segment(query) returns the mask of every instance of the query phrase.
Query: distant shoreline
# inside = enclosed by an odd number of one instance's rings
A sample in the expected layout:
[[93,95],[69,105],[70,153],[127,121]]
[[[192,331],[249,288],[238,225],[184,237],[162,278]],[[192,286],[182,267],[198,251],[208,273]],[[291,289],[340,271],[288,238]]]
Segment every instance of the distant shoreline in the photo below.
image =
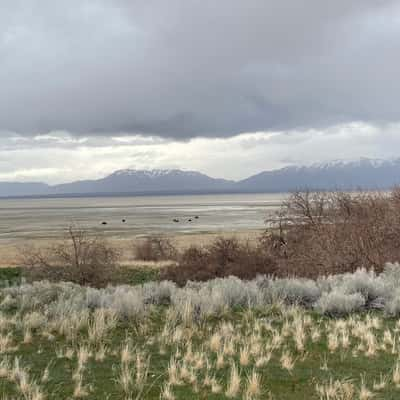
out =
[[[269,191],[255,190],[232,190],[198,191],[192,190],[194,191],[153,191],[131,192],[108,192],[86,193],[77,193],[55,194],[22,195],[0,196],[0,200],[21,199],[40,199],[63,198],[85,198],[108,197],[141,197],[174,196],[210,195],[249,194],[286,194],[291,191],[285,191],[273,190]],[[316,191],[328,191],[330,190],[312,189]]]
[[229,191],[225,190],[221,191],[154,191],[132,192],[108,192],[86,193],[47,194],[45,195],[24,195],[0,196],[0,200],[25,199],[38,199],[89,198],[116,197],[155,197],[192,196],[223,195],[235,195],[252,194],[256,195],[269,194],[279,194],[286,195],[293,192],[300,191],[305,191],[309,190],[313,192],[333,192],[337,191],[350,193],[367,192],[386,192],[392,189],[390,188],[358,188],[348,189],[340,188],[336,189],[308,188],[294,188],[291,190],[235,190]]

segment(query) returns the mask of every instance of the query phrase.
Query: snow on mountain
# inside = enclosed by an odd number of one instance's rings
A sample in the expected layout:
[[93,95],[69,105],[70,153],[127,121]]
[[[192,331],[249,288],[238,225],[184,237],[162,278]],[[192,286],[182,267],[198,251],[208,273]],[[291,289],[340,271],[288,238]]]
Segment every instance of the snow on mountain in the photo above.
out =
[[285,192],[300,189],[324,189],[328,190],[337,189],[347,190],[356,189],[386,189],[400,184],[400,159],[393,159],[389,160],[361,158],[357,160],[334,160],[326,162],[300,166],[293,165],[274,170],[262,172],[237,182],[221,179],[212,178],[199,172],[174,169],[156,169],[148,170],[126,169],[119,170],[103,178],[95,180],[85,180],[51,186],[39,183],[0,182],[0,196],[53,195],[83,194],[128,194],[203,193],[239,192]]
[[194,171],[190,171],[175,169],[152,169],[148,170],[128,169],[122,169],[114,172],[109,176],[145,176],[149,178],[157,178],[170,175],[176,175],[197,176],[202,175],[198,172]]
[[95,180],[81,181],[60,185],[53,186],[52,190],[58,193],[154,193],[193,192],[222,191],[233,185],[233,182],[221,179],[215,179],[201,173],[193,171],[186,171],[175,169],[159,169],[147,170],[123,169],[115,172],[101,179]]
[[310,189],[340,189],[344,190],[359,189],[386,189],[400,184],[400,159],[385,160],[361,158],[357,160],[333,160],[328,162],[318,163],[314,163],[308,166],[291,166],[280,169],[269,171],[265,171],[238,182],[238,184],[243,191],[288,191],[307,188]]
[[325,169],[332,168],[347,168],[349,167],[356,168],[364,166],[375,168],[378,168],[386,166],[391,166],[396,165],[400,161],[397,159],[373,159],[361,157],[361,158],[352,160],[338,159],[325,162],[314,163],[309,166],[315,168]]

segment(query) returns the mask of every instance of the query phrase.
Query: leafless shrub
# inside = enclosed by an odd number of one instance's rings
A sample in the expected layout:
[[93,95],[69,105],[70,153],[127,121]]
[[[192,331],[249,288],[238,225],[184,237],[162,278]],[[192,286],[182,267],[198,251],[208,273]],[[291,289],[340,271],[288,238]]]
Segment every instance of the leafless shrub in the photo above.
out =
[[162,278],[173,281],[181,285],[185,284],[188,280],[195,281],[203,281],[230,276],[235,276],[247,280],[252,279],[259,275],[273,275],[276,271],[276,264],[263,247],[257,244],[243,243],[234,238],[219,237],[206,247],[192,246],[185,250],[179,257],[179,262],[177,266],[171,266],[164,269],[162,273]]
[[280,272],[285,275],[295,275],[308,277],[347,272],[353,272],[358,268],[373,269],[379,273],[386,262],[400,260],[400,190],[396,189],[390,194],[362,192],[350,194],[341,192],[327,193],[296,192],[286,201],[275,222],[276,226],[274,233],[268,232],[262,237],[262,243],[269,249],[280,265]]
[[162,237],[149,237],[142,241],[135,242],[134,250],[135,258],[139,260],[148,261],[154,261],[175,260],[177,256],[177,250],[168,238]]
[[106,285],[117,270],[118,252],[107,243],[104,239],[97,236],[90,236],[85,231],[74,226],[69,226],[66,237],[62,243],[44,249],[26,251],[22,258],[22,266],[26,267],[28,280],[47,279],[53,281],[70,281],[85,286],[90,286],[101,287]]

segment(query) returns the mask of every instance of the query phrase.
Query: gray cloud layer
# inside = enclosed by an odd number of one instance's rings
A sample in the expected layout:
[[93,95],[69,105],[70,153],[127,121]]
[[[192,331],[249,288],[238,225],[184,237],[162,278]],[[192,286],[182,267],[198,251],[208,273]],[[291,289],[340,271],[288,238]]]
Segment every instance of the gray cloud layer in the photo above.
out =
[[26,136],[17,135],[0,138],[0,181],[42,181],[52,183],[59,183],[89,178],[100,178],[120,168],[177,168],[201,171],[211,176],[235,179],[241,179],[262,171],[281,167],[292,164],[301,165],[337,159],[357,159],[361,156],[373,158],[399,158],[400,138],[400,123],[378,127],[361,123],[352,123],[330,127],[322,130],[313,129],[279,132],[262,132],[242,134],[226,138],[194,138],[186,141],[166,139],[148,136],[128,136],[100,137],[95,135],[75,137],[65,132],[54,132],[46,135]]
[[149,1],[115,0],[72,0],[65,2],[50,0],[2,0],[0,17],[0,130],[31,134],[62,130],[78,134],[111,134],[122,132],[187,139],[196,136],[230,136],[242,132],[327,126],[348,121],[376,123],[397,121],[400,98],[400,3],[395,1],[365,0],[279,0],[232,0],[207,1],[187,0]]

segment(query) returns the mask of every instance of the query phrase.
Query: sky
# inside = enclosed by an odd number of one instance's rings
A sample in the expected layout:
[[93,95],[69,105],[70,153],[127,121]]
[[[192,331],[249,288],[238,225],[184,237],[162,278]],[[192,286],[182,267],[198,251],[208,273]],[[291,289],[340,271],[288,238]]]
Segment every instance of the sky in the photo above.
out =
[[258,172],[294,164],[307,164],[335,159],[374,158],[400,158],[400,78],[400,2],[385,0],[339,0],[328,2],[317,0],[217,0],[157,0],[71,0],[64,2],[49,0],[2,0],[0,7],[0,181],[40,181],[58,183],[79,179],[98,178],[122,168],[177,168],[201,171],[215,177],[239,179]]

